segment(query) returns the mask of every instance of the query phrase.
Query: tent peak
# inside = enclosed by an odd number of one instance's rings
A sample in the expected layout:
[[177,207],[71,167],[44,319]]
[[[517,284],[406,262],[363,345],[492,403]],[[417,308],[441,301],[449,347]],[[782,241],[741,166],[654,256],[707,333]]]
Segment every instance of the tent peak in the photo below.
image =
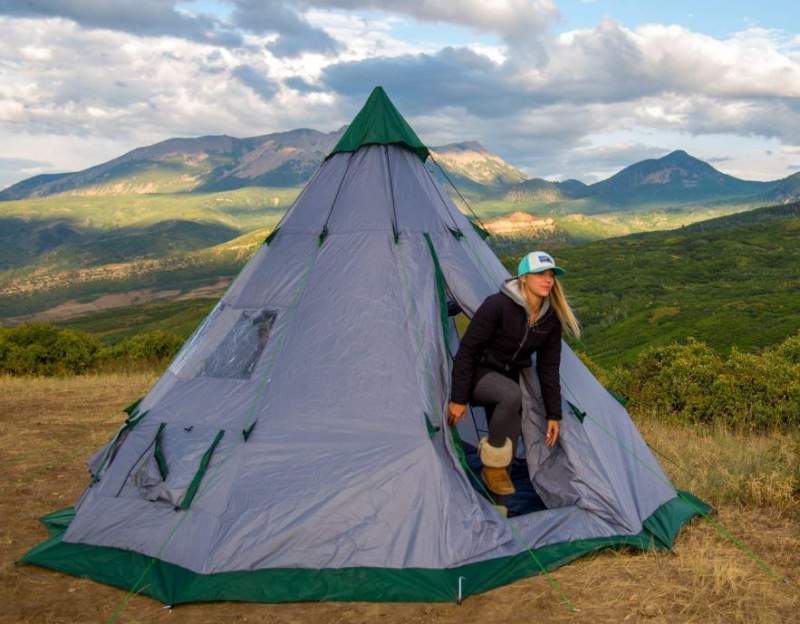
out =
[[341,152],[353,152],[366,145],[379,144],[400,144],[417,154],[421,160],[425,161],[429,153],[428,149],[422,142],[391,101],[382,86],[376,86],[373,90],[362,108],[348,127],[346,131],[329,155]]

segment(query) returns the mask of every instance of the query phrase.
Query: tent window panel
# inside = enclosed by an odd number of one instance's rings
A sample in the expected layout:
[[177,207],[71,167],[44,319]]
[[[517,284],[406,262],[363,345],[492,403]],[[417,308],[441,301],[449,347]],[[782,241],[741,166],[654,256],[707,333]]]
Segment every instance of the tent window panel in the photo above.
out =
[[244,311],[214,352],[210,354],[205,363],[203,376],[221,378],[246,379],[250,377],[269,339],[272,328],[277,317],[277,312],[273,310],[259,310],[255,311]]

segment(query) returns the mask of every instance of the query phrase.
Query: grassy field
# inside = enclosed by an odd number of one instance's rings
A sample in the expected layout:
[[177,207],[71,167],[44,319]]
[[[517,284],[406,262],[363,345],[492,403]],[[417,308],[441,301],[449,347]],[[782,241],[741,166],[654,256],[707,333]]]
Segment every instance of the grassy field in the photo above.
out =
[[20,624],[47,622],[57,624],[117,621],[121,623],[168,622],[206,623],[231,622],[296,623],[300,622],[475,623],[486,624],[522,621],[607,623],[632,622],[675,623],[774,623],[795,621],[800,605],[800,491],[800,436],[796,433],[743,436],[721,430],[678,427],[661,423],[644,414],[633,415],[646,440],[662,454],[662,465],[676,486],[692,491],[718,508],[715,518],[769,565],[779,578],[772,578],[706,521],[696,519],[680,533],[672,553],[605,552],[584,558],[551,573],[578,612],[571,612],[562,605],[546,577],[533,577],[465,600],[463,604],[308,603],[273,605],[223,603],[186,605],[167,612],[160,603],[110,587],[34,567],[13,565],[15,560],[46,535],[37,517],[72,503],[87,482],[84,460],[116,430],[122,419],[121,408],[143,394],[155,381],[155,373],[126,376],[85,376],[69,378],[0,378],[0,451],[5,475],[0,484],[0,622]]

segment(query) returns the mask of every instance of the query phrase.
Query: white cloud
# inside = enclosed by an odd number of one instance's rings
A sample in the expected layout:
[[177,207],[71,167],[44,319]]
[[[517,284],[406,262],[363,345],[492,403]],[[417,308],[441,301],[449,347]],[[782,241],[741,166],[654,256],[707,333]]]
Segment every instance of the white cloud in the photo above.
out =
[[[425,140],[432,144],[475,138],[532,174],[554,176],[588,175],[659,148],[664,142],[648,140],[647,132],[671,132],[691,143],[701,137],[757,137],[775,144],[800,145],[800,35],[754,27],[721,39],[676,26],[650,24],[631,29],[607,19],[594,28],[550,36],[547,29],[559,13],[553,2],[532,0],[479,1],[411,0],[229,1],[231,20],[257,15],[246,30],[236,29],[223,17],[191,15],[171,1],[145,0],[138,20],[126,21],[135,4],[128,0],[93,15],[77,1],[31,2],[28,17],[0,16],[0,137],[7,157],[41,160],[23,146],[32,137],[50,137],[51,150],[72,149],[74,161],[63,155],[47,158],[54,169],[77,168],[114,156],[111,145],[126,149],[171,137],[222,133],[245,136],[303,126],[331,130],[350,120],[373,85],[382,83]],[[463,47],[445,47],[436,41],[410,42],[397,35],[415,22],[455,25],[470,33],[494,35]],[[616,132],[639,133],[603,147],[598,137]],[[283,22],[269,20],[266,8],[283,7]],[[759,174],[786,163],[774,157],[775,165],[764,162]],[[96,158],[88,160],[92,141],[98,146]]]

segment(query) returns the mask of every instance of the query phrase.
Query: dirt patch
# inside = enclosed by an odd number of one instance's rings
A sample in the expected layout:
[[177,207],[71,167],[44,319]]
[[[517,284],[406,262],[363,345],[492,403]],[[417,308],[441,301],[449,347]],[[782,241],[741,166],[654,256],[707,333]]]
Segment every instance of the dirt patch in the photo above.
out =
[[[523,622],[773,623],[796,621],[800,604],[800,522],[793,513],[774,513],[774,509],[721,505],[717,518],[785,579],[774,580],[705,521],[694,521],[680,535],[672,553],[606,552],[580,559],[551,574],[578,612],[567,610],[547,578],[539,575],[465,600],[462,605],[433,603],[301,603],[276,605],[225,603],[184,605],[170,611],[150,598],[134,596],[126,603],[127,592],[96,583],[31,566],[16,566],[12,563],[47,534],[38,521],[39,516],[72,503],[88,481],[84,460],[114,432],[122,420],[121,408],[143,394],[157,379],[154,374],[88,376],[65,379],[0,378],[0,454],[4,471],[0,486],[0,623],[81,623],[114,621],[128,623],[157,622],[172,623],[266,622],[270,623],[331,622],[439,623],[480,624]],[[677,428],[671,433],[676,445],[692,431]]]
[[486,229],[492,234],[496,236],[515,236],[542,237],[551,236],[555,233],[556,225],[554,219],[547,217],[539,217],[523,212],[517,211],[505,216],[495,218],[484,222]]
[[104,310],[138,304],[149,303],[159,301],[169,301],[216,297],[222,296],[232,280],[228,278],[219,278],[215,283],[200,287],[184,292],[176,289],[166,290],[144,289],[104,295],[90,302],[82,302],[71,300],[57,306],[35,314],[5,318],[2,323],[12,325],[32,321],[60,321]]

